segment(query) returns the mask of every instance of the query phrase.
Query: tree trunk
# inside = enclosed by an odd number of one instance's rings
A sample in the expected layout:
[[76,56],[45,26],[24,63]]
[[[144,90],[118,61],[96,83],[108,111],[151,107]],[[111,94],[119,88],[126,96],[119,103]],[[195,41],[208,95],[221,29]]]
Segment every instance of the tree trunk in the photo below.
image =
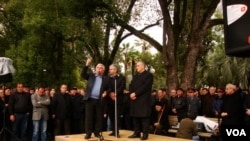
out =
[[196,34],[192,36],[189,45],[189,49],[187,53],[185,64],[182,75],[181,82],[180,86],[185,90],[186,89],[189,87],[193,87],[195,86],[194,82],[197,64],[197,58],[198,58],[201,45],[202,41],[202,37],[204,37],[205,36],[200,34]]

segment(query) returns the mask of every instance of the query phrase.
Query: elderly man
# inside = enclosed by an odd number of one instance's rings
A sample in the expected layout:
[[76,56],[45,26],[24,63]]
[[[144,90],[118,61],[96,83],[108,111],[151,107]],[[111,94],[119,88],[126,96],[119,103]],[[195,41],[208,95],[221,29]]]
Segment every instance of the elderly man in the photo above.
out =
[[101,138],[101,134],[100,133],[102,130],[103,109],[103,98],[106,97],[106,93],[108,88],[108,77],[104,75],[105,67],[104,65],[100,63],[96,65],[94,73],[87,73],[89,67],[91,63],[91,59],[86,60],[86,64],[83,68],[82,73],[81,71],[81,76],[88,81],[86,89],[86,95],[84,96],[85,104],[85,116],[86,114],[85,121],[86,124],[85,127],[86,134],[85,139],[90,139],[91,135],[93,131],[95,136]]
[[226,130],[228,128],[233,128],[244,127],[242,126],[244,123],[244,115],[243,104],[243,100],[240,94],[236,92],[236,87],[234,84],[230,84],[230,83],[226,85],[225,90],[225,95],[226,93],[224,100],[222,104],[221,111],[222,122],[221,123],[221,132],[223,140],[228,140],[228,139],[224,137],[227,137]]
[[226,95],[223,102],[221,109],[222,125],[237,125],[242,124],[244,120],[243,119],[244,112],[243,111],[243,100],[241,96],[237,93],[236,92],[236,86],[232,84],[227,84],[225,89],[225,93]]
[[140,137],[140,133],[142,130],[143,134],[143,137],[142,135],[141,140],[147,140],[150,128],[150,124],[151,106],[151,95],[153,80],[153,75],[145,69],[146,67],[145,63],[141,61],[140,61],[136,63],[136,69],[137,73],[134,75],[129,88],[131,102],[130,107],[130,114],[133,119],[134,131],[134,133],[128,138],[136,138]]

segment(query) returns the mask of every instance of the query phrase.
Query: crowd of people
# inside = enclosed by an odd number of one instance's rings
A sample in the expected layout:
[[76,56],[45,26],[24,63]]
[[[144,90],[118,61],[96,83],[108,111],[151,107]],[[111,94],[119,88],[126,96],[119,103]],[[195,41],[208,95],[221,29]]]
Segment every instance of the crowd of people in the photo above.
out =
[[105,70],[105,66],[100,63],[96,65],[94,73],[90,71],[91,60],[88,59],[82,70],[81,75],[87,82],[86,89],[81,89],[76,87],[68,88],[67,84],[62,84],[58,90],[54,88],[47,88],[41,85],[38,86],[34,89],[30,88],[22,83],[17,83],[16,88],[4,87],[0,88],[0,107],[1,113],[0,118],[1,139],[14,141],[18,139],[22,141],[39,141],[54,140],[55,135],[65,135],[86,133],[84,139],[90,139],[93,133],[95,137],[101,138],[103,131],[110,130],[110,136],[120,137],[120,129],[132,130],[134,133],[127,138],[139,138],[142,140],[147,140],[150,133],[169,136],[167,131],[170,127],[168,119],[168,115],[177,115],[178,121],[182,124],[179,129],[176,137],[191,139],[193,136],[197,135],[197,131],[191,133],[185,132],[184,127],[192,121],[198,116],[215,117],[221,120],[221,125],[250,125],[250,98],[248,90],[242,90],[239,86],[229,83],[223,88],[218,88],[214,86],[198,89],[190,88],[183,90],[182,88],[174,89],[168,94],[166,88],[160,88],[156,90],[152,90],[153,79],[153,75],[147,71],[144,62],[140,61],[136,63],[136,73],[133,77],[128,89],[126,89],[126,80],[124,76],[120,74],[117,66],[113,64],[109,66],[109,76],[104,75]]

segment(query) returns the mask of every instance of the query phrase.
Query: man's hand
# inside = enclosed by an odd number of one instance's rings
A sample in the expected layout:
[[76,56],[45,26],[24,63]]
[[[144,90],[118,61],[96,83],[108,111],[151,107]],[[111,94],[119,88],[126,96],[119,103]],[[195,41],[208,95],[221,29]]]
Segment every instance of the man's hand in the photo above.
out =
[[86,62],[86,66],[90,66],[90,65],[92,61],[92,59],[88,58]]
[[246,109],[246,115],[250,116],[250,109]]
[[102,98],[106,97],[107,93],[105,90],[102,94]]
[[177,112],[176,108],[174,108],[173,107],[172,112],[176,114]]
[[133,100],[137,99],[136,98],[136,94],[135,93],[131,93],[130,95],[130,99]]
[[224,112],[222,112],[221,115],[221,117],[224,117],[228,116],[228,113]]
[[158,122],[154,123],[154,126],[159,126],[160,124],[161,123]]
[[15,116],[14,115],[10,115],[10,121],[14,122],[15,120]]
[[115,101],[116,96],[114,92],[111,92],[109,95],[110,98],[114,101]]

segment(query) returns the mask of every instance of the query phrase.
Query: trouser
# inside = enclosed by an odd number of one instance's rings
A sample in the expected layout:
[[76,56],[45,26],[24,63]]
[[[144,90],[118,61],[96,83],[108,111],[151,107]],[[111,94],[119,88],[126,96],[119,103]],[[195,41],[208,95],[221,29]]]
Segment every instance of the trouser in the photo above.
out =
[[28,119],[28,115],[26,113],[22,114],[16,113],[14,114],[15,118],[14,122],[12,122],[12,129],[14,136],[11,137],[11,139],[12,141],[16,141],[16,138],[18,138],[22,141],[26,141],[27,140],[26,133]]
[[140,135],[141,130],[143,134],[144,135],[148,135],[150,131],[150,118],[148,117],[133,117],[134,133],[134,134],[139,135]]
[[70,119],[55,119],[55,132],[54,130],[55,135],[66,135],[70,134]]
[[90,98],[89,100],[85,102],[85,128],[86,134],[91,134],[93,131],[95,134],[99,134],[102,130],[102,126],[103,112],[101,100],[97,99],[92,99]]

